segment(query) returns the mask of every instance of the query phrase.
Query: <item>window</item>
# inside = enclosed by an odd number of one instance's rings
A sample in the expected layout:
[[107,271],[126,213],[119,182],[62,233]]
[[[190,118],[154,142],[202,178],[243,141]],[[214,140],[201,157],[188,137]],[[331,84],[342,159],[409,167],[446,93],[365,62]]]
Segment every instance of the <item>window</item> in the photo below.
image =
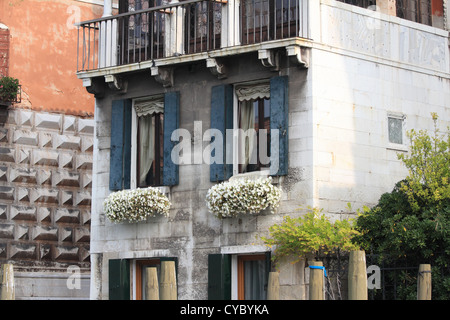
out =
[[[121,63],[124,64],[137,62],[162,57],[164,53],[164,41],[166,13],[161,11],[148,12],[135,14],[123,17],[118,20],[119,24],[119,43],[118,50],[120,50]],[[126,13],[133,12],[167,4],[169,1],[161,0],[119,0],[119,13]]]
[[235,90],[238,99],[238,103],[235,122],[237,125],[239,135],[237,147],[234,151],[238,153],[238,161],[234,169],[234,173],[242,173],[260,171],[261,169],[270,167],[270,146],[271,142],[270,137],[270,85],[268,81],[263,83],[244,85],[236,85]]
[[268,274],[269,270],[267,270],[266,255],[261,254],[259,255],[250,255],[238,256],[238,300],[265,300],[267,297],[267,288]]
[[431,0],[397,0],[396,4],[397,8],[397,16],[411,21],[417,22],[428,25],[431,25]]
[[[148,279],[149,271],[156,271],[157,279],[161,279],[160,278],[160,259],[152,259],[150,260],[136,260],[135,268],[136,280],[136,287],[135,296],[136,300],[150,300],[150,297],[147,297],[147,292],[146,288]],[[158,281],[158,288],[159,286],[159,280]]]
[[404,116],[402,115],[396,115],[390,114],[392,115],[388,115],[388,131],[389,143],[393,144],[402,145],[404,144]]
[[220,1],[215,2],[213,1],[204,1],[202,2],[189,4],[185,7],[188,13],[186,16],[186,37],[185,41],[186,45],[185,51],[189,54],[190,53],[201,52],[220,48],[221,42],[221,27],[222,5]]
[[368,8],[376,5],[376,0],[338,0],[338,1],[353,5],[358,6],[364,8]]
[[139,187],[158,186],[162,185],[163,158],[164,138],[163,130],[164,124],[164,99],[162,95],[154,97],[134,100],[134,104],[132,126],[136,133],[131,135],[135,141],[132,141],[132,178],[131,187]]
[[[215,182],[228,180],[232,175],[267,168],[271,176],[278,176],[287,175],[288,171],[288,80],[288,76],[277,76],[270,79],[253,83],[230,85],[220,85],[212,87],[211,98],[211,128],[219,133],[211,139],[224,138],[223,148],[217,157],[215,149],[211,154],[210,175],[210,181]],[[248,163],[245,162],[247,157]]]
[[[157,285],[158,288],[157,292],[161,293],[162,270],[165,261],[173,261],[172,268],[175,264],[175,278],[177,271],[177,258],[167,258],[162,258],[141,259],[135,260],[134,268],[135,276],[135,293],[134,300],[154,300],[159,299],[159,297],[151,296],[149,295],[155,294],[157,290],[148,290],[148,277],[152,277],[156,276]],[[171,271],[173,276],[173,269],[170,271],[166,269],[166,273]],[[150,288],[152,284],[153,285],[157,286],[151,282],[150,282]],[[165,267],[167,268],[171,266],[170,265]]]
[[299,15],[300,5],[299,1],[293,0],[244,0],[241,5],[241,15],[240,20],[242,24],[241,44],[246,44],[259,43],[263,41],[293,37],[297,36],[299,24]]
[[[109,271],[108,275],[109,289],[109,300],[128,300],[132,299],[141,300],[148,300],[146,287],[147,285],[147,275],[153,273],[148,271],[156,271],[157,281],[158,281],[159,293],[161,293],[162,268],[166,268],[166,274],[170,273],[173,274],[173,266],[175,266],[175,277],[177,277],[177,269],[178,259],[175,257],[163,257],[159,258],[153,258],[132,260],[126,259],[113,259],[109,260]],[[164,263],[169,261],[173,263]]]
[[[180,96],[179,92],[169,92],[160,96],[131,100],[132,99],[113,100],[111,110],[111,138],[109,175],[110,181],[109,190],[114,191],[138,187],[138,175],[143,177],[139,181],[144,185],[156,185],[171,186],[178,185],[179,177],[179,167],[177,161],[171,158],[171,152],[177,143],[171,139],[172,133],[179,128],[179,112]],[[146,138],[138,139],[138,128],[144,132],[139,135]],[[149,146],[154,140],[154,147]],[[139,120],[142,116],[141,124],[139,127]],[[155,139],[151,138],[152,132]],[[142,149],[140,153],[138,146]],[[159,170],[159,174],[155,173]]]
[[265,300],[267,297],[267,289],[269,273],[271,269],[271,252],[263,252],[265,253],[241,254],[210,254],[208,257],[208,299],[213,300]]

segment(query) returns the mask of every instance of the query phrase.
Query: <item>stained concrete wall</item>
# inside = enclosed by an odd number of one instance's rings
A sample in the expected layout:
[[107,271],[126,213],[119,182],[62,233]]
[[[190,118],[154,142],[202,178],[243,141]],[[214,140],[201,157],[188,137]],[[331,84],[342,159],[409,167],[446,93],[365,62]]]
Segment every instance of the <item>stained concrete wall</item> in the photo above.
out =
[[[307,71],[291,64],[281,51],[281,69],[277,74],[261,66],[256,53],[227,58],[223,61],[227,67],[227,79],[219,80],[210,73],[202,63],[175,67],[174,75],[175,87],[166,90],[146,73],[127,75],[128,91],[123,95],[108,91],[103,99],[97,99],[95,118],[96,125],[92,209],[92,231],[91,254],[99,264],[92,272],[91,297],[108,299],[108,259],[134,259],[167,256],[178,256],[179,299],[207,299],[207,256],[212,253],[225,253],[234,254],[268,251],[257,236],[267,235],[269,226],[282,220],[283,215],[300,215],[306,211],[297,209],[310,205],[324,208],[324,212],[337,219],[353,213],[344,211],[349,201],[354,207],[374,204],[382,193],[391,191],[397,181],[405,176],[405,169],[396,158],[396,152],[406,152],[408,146],[391,146],[388,141],[387,117],[390,112],[405,116],[406,129],[432,129],[431,111],[441,115],[441,127],[446,129],[450,119],[448,104],[450,100],[447,32],[376,13],[384,30],[389,29],[388,33],[379,33],[370,27],[373,20],[372,12],[333,1],[311,2],[311,30],[314,40],[311,46],[311,61]],[[204,131],[209,128],[211,87],[218,84],[250,81],[278,75],[289,75],[289,174],[274,182],[283,188],[282,203],[277,214],[218,220],[206,209],[205,196],[212,184],[209,180],[209,167],[205,164],[180,166],[180,184],[170,189],[171,210],[168,218],[152,218],[146,222],[134,224],[113,224],[106,219],[103,212],[103,200],[109,193],[109,164],[111,100],[133,98],[161,93],[171,90],[180,92],[180,127],[189,130],[192,135],[194,121],[202,121]],[[305,299],[307,295],[304,264],[293,265],[285,264],[281,267],[280,281],[283,299]]]

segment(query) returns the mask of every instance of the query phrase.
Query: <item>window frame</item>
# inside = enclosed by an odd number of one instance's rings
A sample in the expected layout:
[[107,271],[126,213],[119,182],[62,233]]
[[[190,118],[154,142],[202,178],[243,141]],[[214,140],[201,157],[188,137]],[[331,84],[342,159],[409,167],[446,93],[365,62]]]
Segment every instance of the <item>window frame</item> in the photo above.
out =
[[[233,85],[233,147],[232,153],[233,165],[232,176],[237,176],[247,174],[257,175],[259,174],[268,176],[270,171],[270,161],[268,164],[260,166],[260,161],[259,152],[260,148],[259,141],[259,124],[258,129],[256,132],[256,141],[257,163],[259,170],[252,171],[244,173],[241,172],[241,168],[242,164],[239,161],[239,157],[240,139],[239,135],[240,123],[240,102],[237,95],[236,91],[236,87],[248,83],[237,83]],[[270,97],[268,98],[260,98],[252,99],[253,103],[258,101],[259,107],[258,105],[259,110],[264,109],[264,100],[268,100],[267,101],[269,108],[271,107],[270,102]],[[267,82],[270,89],[270,78],[265,80],[253,83],[256,85]],[[270,127],[267,137],[269,137],[268,141],[270,142]],[[271,120],[271,113],[269,110],[269,124]],[[248,85],[251,86],[253,82],[249,82]],[[269,151],[271,148],[269,144],[268,149]],[[270,152],[268,156],[270,159]]]
[[[150,95],[149,97],[133,99],[132,102],[131,129],[131,149],[130,178],[130,188],[133,189],[139,188],[138,179],[139,171],[138,167],[139,163],[139,152],[138,148],[139,144],[138,142],[139,136],[138,116],[136,112],[135,106],[135,102],[139,100],[144,100],[147,98],[153,98]],[[160,139],[155,139],[155,159],[154,158],[155,164],[158,154],[160,161],[163,161],[164,145],[164,112],[156,114],[152,114],[152,118],[153,116],[158,115],[157,119],[155,119],[155,125],[159,119],[159,123],[154,127],[155,133],[155,138],[158,133]],[[159,187],[163,186],[163,167],[159,166],[155,169],[156,175],[156,179],[160,182],[151,185],[145,187]],[[162,95],[160,98],[164,104],[164,98]],[[162,113],[163,118],[159,117]],[[159,94],[153,97],[159,97]],[[159,132],[156,131],[159,127]]]
[[[386,121],[386,127],[387,133],[386,137],[387,141],[387,148],[389,149],[401,151],[407,151],[406,138],[406,115],[405,115],[401,113],[392,112],[388,112],[387,114]],[[390,124],[389,126],[390,119],[394,119],[402,121],[401,122],[401,133],[402,143],[398,143],[392,142],[390,140]]]
[[150,258],[148,259],[138,259],[134,260],[134,285],[135,283],[134,290],[134,300],[143,300],[143,283],[142,285],[143,277],[143,267],[150,265],[157,267],[161,265],[161,260],[158,258]]
[[[237,128],[237,117],[233,116],[237,113],[237,104],[236,87],[239,83],[233,84],[224,84],[216,85],[211,88],[211,101],[210,124],[211,129],[216,129],[225,138],[226,142],[223,146],[223,162],[217,161],[215,154],[211,153],[210,174],[210,182],[220,182],[228,180],[235,175],[238,175],[236,165],[233,169],[234,164],[238,163],[237,153],[234,148],[237,144],[238,135],[238,131],[232,129]],[[270,91],[270,108],[271,146],[270,167],[268,172],[259,173],[260,176],[287,176],[289,167],[289,76],[285,75],[281,76],[275,76],[268,78],[244,82],[248,84],[268,80]],[[274,144],[278,141],[277,145]]]
[[[177,285],[177,292],[178,290],[178,258],[174,256],[165,257],[163,256],[157,256],[155,257],[145,257],[132,259],[128,259],[130,266],[130,273],[129,275],[131,284],[130,289],[131,300],[142,300],[143,296],[143,291],[144,287],[142,282],[143,278],[142,267],[147,265],[151,266],[155,266],[158,270],[157,272],[158,276],[158,282],[160,285],[161,277],[161,266],[162,262],[167,261],[175,261],[175,269]],[[159,286],[159,290],[161,290],[161,286]]]
[[[245,262],[250,261],[263,261],[265,262],[267,258],[266,254],[261,253],[263,254],[253,254],[237,255],[237,300],[246,300],[245,297]],[[267,286],[265,290],[266,292],[267,295]]]

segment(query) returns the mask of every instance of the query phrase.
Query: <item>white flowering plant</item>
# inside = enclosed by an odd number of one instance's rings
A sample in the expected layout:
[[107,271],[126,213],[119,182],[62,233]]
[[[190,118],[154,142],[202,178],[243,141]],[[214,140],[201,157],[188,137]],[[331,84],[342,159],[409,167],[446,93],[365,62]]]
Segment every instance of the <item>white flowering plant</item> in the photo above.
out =
[[170,200],[156,188],[150,187],[148,188],[141,188],[130,190],[123,190],[112,193],[105,199],[103,204],[106,217],[111,221],[116,223],[128,221],[132,223],[146,220],[148,217],[152,217],[159,215],[168,216],[170,207]]
[[207,206],[210,212],[214,214],[219,218],[231,217],[235,217],[240,214],[256,214],[270,207],[272,214],[278,208],[281,198],[281,188],[274,186],[271,182],[271,177],[263,179],[253,180],[245,179],[223,182],[210,188],[206,197]]

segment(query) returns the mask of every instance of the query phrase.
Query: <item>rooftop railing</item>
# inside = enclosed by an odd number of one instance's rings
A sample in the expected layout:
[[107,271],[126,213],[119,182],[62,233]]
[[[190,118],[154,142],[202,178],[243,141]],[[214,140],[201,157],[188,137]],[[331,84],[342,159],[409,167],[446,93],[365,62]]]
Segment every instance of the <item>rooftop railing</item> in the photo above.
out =
[[136,63],[170,57],[194,54],[231,47],[255,44],[269,41],[296,37],[309,38],[308,21],[308,0],[188,0],[180,2],[173,3],[83,22],[78,25],[78,49],[77,72],[86,71]]

